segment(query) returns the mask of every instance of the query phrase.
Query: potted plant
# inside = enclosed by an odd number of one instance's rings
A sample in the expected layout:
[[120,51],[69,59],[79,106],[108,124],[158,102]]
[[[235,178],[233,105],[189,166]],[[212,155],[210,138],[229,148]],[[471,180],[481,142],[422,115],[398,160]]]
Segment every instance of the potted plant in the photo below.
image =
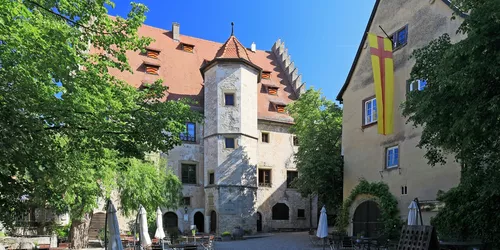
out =
[[230,241],[231,239],[231,233],[228,231],[226,231],[222,233],[221,236],[223,241]]

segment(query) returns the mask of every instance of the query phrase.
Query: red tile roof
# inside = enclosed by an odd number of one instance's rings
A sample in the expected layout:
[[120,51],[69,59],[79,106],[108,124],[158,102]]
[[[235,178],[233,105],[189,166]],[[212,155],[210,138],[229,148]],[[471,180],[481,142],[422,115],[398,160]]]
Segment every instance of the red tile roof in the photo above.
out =
[[[265,86],[260,82],[255,84],[258,92],[258,119],[268,120],[287,123],[292,123],[293,119],[287,113],[279,113],[274,110],[271,100],[286,104],[290,103],[297,98],[292,86],[287,79],[286,73],[281,67],[277,57],[270,51],[255,50],[255,52],[247,50],[233,35],[223,44],[180,34],[180,43],[172,39],[172,32],[143,24],[139,29],[139,35],[153,38],[154,40],[149,46],[154,49],[160,51],[158,59],[149,58],[139,51],[128,51],[127,55],[133,74],[129,72],[122,72],[116,69],[111,69],[110,73],[138,88],[145,82],[153,82],[158,79],[163,79],[163,84],[169,87],[166,99],[175,100],[182,98],[191,98],[198,102],[199,106],[203,107],[204,95],[204,83],[200,68],[217,57],[230,58],[238,58],[246,60],[266,71],[272,72],[270,80],[262,80],[262,82],[271,82],[279,88],[277,96],[268,94]],[[160,65],[158,75],[146,74],[144,62],[155,62]],[[182,51],[182,43],[195,45],[193,53]]]
[[215,58],[237,58],[244,59],[248,61],[251,61],[248,55],[248,53],[246,49],[233,34],[228,39],[220,48],[217,52],[215,56]]

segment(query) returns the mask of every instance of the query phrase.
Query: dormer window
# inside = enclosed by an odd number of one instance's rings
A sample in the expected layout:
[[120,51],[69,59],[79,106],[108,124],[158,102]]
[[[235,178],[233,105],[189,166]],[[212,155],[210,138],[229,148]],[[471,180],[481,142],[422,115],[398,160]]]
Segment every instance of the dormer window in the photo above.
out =
[[262,79],[270,79],[271,75],[271,72],[269,71],[263,71],[262,74]]
[[278,113],[285,113],[285,111],[286,105],[276,105],[276,109]]
[[146,49],[146,56],[150,58],[157,59],[158,59],[160,51],[155,49],[147,48]]
[[195,46],[191,44],[182,43],[182,50],[186,52],[192,53],[194,52],[194,48]]
[[146,68],[146,73],[156,75],[160,74],[158,73],[160,66],[159,64],[151,62],[148,62],[144,61],[144,64]]
[[276,87],[268,87],[268,94],[273,95],[277,95],[278,91],[278,88]]

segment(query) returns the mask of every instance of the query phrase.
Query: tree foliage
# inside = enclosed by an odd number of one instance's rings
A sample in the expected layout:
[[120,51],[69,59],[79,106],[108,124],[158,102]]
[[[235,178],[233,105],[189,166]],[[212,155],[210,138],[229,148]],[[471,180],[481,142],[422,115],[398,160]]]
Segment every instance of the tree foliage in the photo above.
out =
[[292,125],[291,130],[297,136],[299,143],[298,151],[295,155],[295,160],[299,174],[299,178],[293,183],[303,196],[313,195],[317,195],[321,203],[326,204],[330,211],[334,211],[338,208],[342,201],[343,173],[343,160],[341,154],[342,110],[333,102],[321,96],[321,92],[313,89],[309,89],[295,102],[288,106],[288,110],[290,114],[294,119],[294,125]]
[[492,221],[500,221],[498,212],[500,196],[500,100],[500,24],[497,17],[500,12],[500,2],[496,0],[458,0],[452,2],[462,11],[469,14],[457,32],[467,36],[454,44],[446,33],[425,47],[415,51],[413,55],[416,61],[411,74],[411,79],[427,79],[428,85],[423,91],[410,93],[407,100],[403,105],[403,113],[414,126],[424,126],[419,146],[426,149],[426,157],[432,165],[446,162],[446,156],[452,154],[462,167],[460,184],[446,193],[440,194],[438,198],[447,205],[433,221],[443,237],[478,238],[491,242],[500,238],[500,226]]
[[[0,0],[0,216],[4,224],[11,226],[30,206],[49,208],[57,212],[69,212],[74,220],[79,219],[96,207],[98,198],[109,197],[111,190],[118,187],[123,193],[121,204],[125,212],[137,208],[136,202],[142,201],[146,207],[155,209],[157,205],[174,206],[180,182],[169,172],[163,172],[143,158],[147,152],[168,151],[180,143],[179,133],[184,130],[186,121],[200,122],[201,114],[191,111],[191,104],[187,101],[165,101],[166,88],[159,80],[146,89],[139,91],[109,73],[110,68],[131,72],[125,52],[142,50],[153,40],[138,35],[137,31],[144,21],[147,8],[141,4],[131,3],[131,10],[126,18],[108,16],[106,8],[115,6],[110,0]],[[131,190],[140,191],[142,200],[136,200]]]

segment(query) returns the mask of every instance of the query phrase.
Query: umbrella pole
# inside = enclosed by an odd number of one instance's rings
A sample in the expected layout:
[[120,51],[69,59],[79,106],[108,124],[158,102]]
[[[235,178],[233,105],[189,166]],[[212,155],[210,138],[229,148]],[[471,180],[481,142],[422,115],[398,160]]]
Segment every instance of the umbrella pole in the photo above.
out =
[[414,200],[417,204],[417,208],[419,213],[418,214],[418,215],[420,219],[421,224],[423,227],[423,220],[420,208],[420,204],[418,198],[415,198]]

